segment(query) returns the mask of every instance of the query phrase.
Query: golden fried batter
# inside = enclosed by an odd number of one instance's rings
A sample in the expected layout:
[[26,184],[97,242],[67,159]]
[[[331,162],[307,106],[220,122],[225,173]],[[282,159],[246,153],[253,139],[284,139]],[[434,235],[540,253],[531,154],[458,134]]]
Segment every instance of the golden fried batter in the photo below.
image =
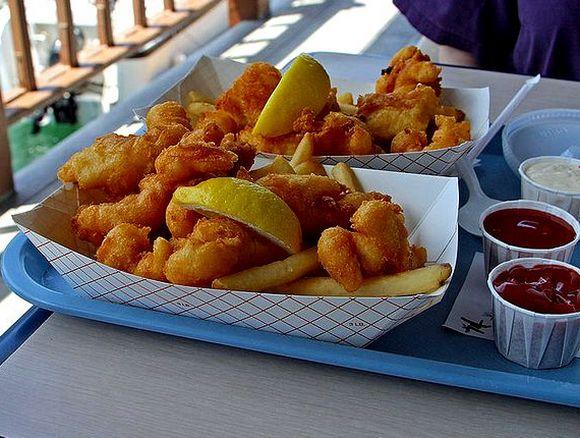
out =
[[115,202],[81,206],[72,219],[72,229],[80,239],[89,241],[96,245],[100,244],[104,236],[116,226],[125,223],[148,227],[154,232],[164,224],[165,210],[171,198],[175,185],[165,180],[155,173],[144,178],[139,184],[139,193],[128,195],[119,201]]
[[148,128],[159,127],[163,127],[170,124],[180,124],[189,131],[192,128],[186,111],[178,102],[172,101],[168,101],[156,105],[149,109],[146,118],[146,124]]
[[440,115],[451,116],[455,118],[455,120],[459,122],[465,120],[465,113],[461,110],[453,106],[439,105],[435,112],[435,115]]
[[259,151],[287,155],[293,154],[306,132],[311,133],[314,147],[313,155],[330,155],[371,154],[377,152],[377,148],[373,143],[371,135],[362,122],[357,118],[338,112],[330,112],[321,120],[316,117],[311,110],[304,109],[294,123],[293,128],[294,132],[276,137],[267,137],[252,134],[251,129],[241,130],[239,138],[251,144]]
[[151,228],[146,227],[139,227],[135,225],[127,223],[121,223],[110,230],[107,234],[101,245],[97,250],[96,257],[98,261],[116,269],[132,273],[139,262],[143,253],[149,250],[151,245],[148,236]]
[[219,145],[226,134],[236,132],[238,129],[236,122],[228,112],[216,110],[208,112],[201,116],[191,132],[183,138],[183,142],[190,144],[197,141],[212,142]]
[[132,273],[139,276],[160,281],[167,281],[164,271],[166,263],[173,251],[171,243],[162,237],[158,237],[154,242],[152,251],[143,254],[141,259],[136,266]]
[[253,166],[256,153],[256,149],[250,144],[244,141],[240,138],[230,133],[224,136],[220,144],[220,148],[227,150],[236,154],[238,158],[236,165],[237,168],[244,167],[245,169],[249,169]]
[[153,171],[153,164],[158,155],[166,148],[179,142],[190,128],[182,124],[179,118],[171,118],[167,111],[176,112],[185,111],[175,102],[169,102],[164,104],[157,105],[150,109],[147,120],[148,128],[145,134],[141,136],[123,136],[115,134],[110,134],[97,138],[91,146],[74,154],[61,168],[58,173],[59,179],[64,183],[76,183],[82,189],[101,189],[114,196],[125,195],[135,190],[143,176]]
[[260,236],[244,225],[224,217],[204,218],[198,221],[189,236],[169,241],[161,237],[156,238],[152,249],[148,236],[151,229],[127,223],[118,224],[107,234],[97,252],[97,260],[114,268],[147,278],[163,281],[169,281],[177,284],[207,286],[216,278],[254,266],[268,263],[286,256],[285,251],[273,243]]
[[408,92],[414,90],[417,84],[422,84],[433,88],[437,95],[441,93],[440,81],[441,68],[433,64],[428,55],[422,53],[417,47],[411,46],[407,46],[398,51],[392,59],[390,64],[387,69],[383,70],[382,74],[376,82],[375,91],[378,93],[391,93],[393,92],[403,94]]
[[331,112],[325,116],[319,129],[313,132],[314,155],[361,155],[376,153],[376,148],[373,143],[371,135],[362,122],[357,118],[343,114],[339,112]]
[[257,134],[252,134],[252,127],[248,127],[239,132],[238,137],[241,140],[251,145],[258,151],[284,155],[292,155],[304,134],[302,133],[291,133],[274,137],[267,137]]
[[155,161],[156,173],[143,178],[139,184],[139,192],[128,195],[116,202],[85,206],[81,206],[72,220],[73,231],[80,239],[87,240],[95,244],[99,244],[107,233],[119,223],[128,223],[150,227],[154,232],[164,224],[166,208],[176,187],[195,178],[203,178],[211,176],[227,175],[236,171],[234,167],[238,160],[237,155],[230,151],[204,143],[196,143],[190,146],[174,145],[164,150]]
[[170,147],[164,150],[158,157],[155,162],[156,173],[162,175],[165,180],[177,183],[184,182],[203,175],[223,176],[233,169],[238,160],[238,156],[233,152],[217,147],[212,143],[197,142],[192,144],[181,143]]
[[81,189],[101,188],[112,194],[121,194],[129,192],[136,186],[143,175],[143,165],[140,165],[142,156],[134,146],[136,141],[139,137],[134,135],[128,136],[123,136],[113,133],[98,137],[92,145],[72,155],[69,159],[58,171],[58,179],[64,183],[77,183]]
[[173,238],[180,238],[187,237],[192,232],[195,225],[203,216],[193,210],[187,209],[172,201],[169,202],[165,214],[165,218],[166,224]]
[[420,131],[425,131],[438,105],[438,99],[433,89],[426,86],[419,85],[414,90],[404,95],[396,94],[384,94],[378,93],[368,94],[359,98],[358,105],[360,114],[366,122],[368,129],[375,138],[387,142],[393,139],[398,133],[406,128],[410,128]]
[[250,267],[267,263],[281,258],[285,255],[283,250],[240,223],[224,217],[199,220],[188,238],[178,240],[176,251],[169,257],[165,269],[166,278],[171,282],[185,285],[208,286],[215,279]]
[[357,255],[357,250],[354,242],[353,233],[339,226],[325,229],[322,233],[317,246],[317,253],[322,265],[329,275],[342,285],[347,291],[353,291],[359,288],[363,281],[363,273]]
[[397,134],[392,141],[390,151],[393,153],[400,153],[418,151],[424,150],[428,143],[427,136],[425,131],[420,131],[410,128],[406,128]]
[[262,62],[257,62],[249,66],[234,82],[231,88],[221,95],[216,102],[216,108],[227,112],[233,117],[239,127],[254,126],[264,106],[281,79],[281,74],[279,70],[270,64]]
[[306,237],[316,239],[324,229],[337,225],[348,226],[350,218],[363,201],[371,199],[390,199],[389,197],[375,192],[367,193],[349,193],[348,189],[336,181],[324,176],[314,175],[290,175],[270,174],[258,180],[259,184],[269,189],[283,199],[296,214],[300,222],[303,233]]
[[432,142],[425,148],[428,150],[438,149],[455,146],[471,139],[470,130],[470,121],[465,121],[457,122],[454,116],[435,115],[435,124],[437,128],[433,135]]
[[353,232],[339,227],[329,228],[323,232],[318,242],[318,253],[320,261],[325,270],[348,291],[353,291],[359,288],[362,283],[364,277],[396,273],[423,266],[426,260],[426,251],[422,248],[413,247],[409,245],[402,211],[399,205],[383,200],[364,201],[352,217],[351,221]]

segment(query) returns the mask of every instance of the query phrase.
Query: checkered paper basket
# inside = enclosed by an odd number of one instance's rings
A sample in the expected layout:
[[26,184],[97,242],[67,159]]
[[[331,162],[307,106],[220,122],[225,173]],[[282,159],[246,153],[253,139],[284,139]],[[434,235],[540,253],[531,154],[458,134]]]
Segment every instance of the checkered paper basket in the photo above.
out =
[[[60,189],[32,211],[16,215],[15,222],[56,271],[68,282],[77,293],[87,298],[134,306],[181,316],[192,317],[268,331],[363,347],[393,328],[437,303],[443,298],[447,284],[431,294],[389,298],[304,296],[268,293],[233,291],[208,288],[181,286],[143,278],[114,269],[92,259],[92,251],[86,244],[75,239],[69,225],[80,196],[76,190]],[[357,173],[365,189],[388,191],[406,210],[407,226],[411,232],[410,240],[427,248],[429,259],[434,262],[446,262],[454,266],[457,252],[457,213],[458,189],[456,179],[384,172],[358,169]]]
[[[325,164],[335,164],[339,162],[346,162],[352,167],[394,171],[432,175],[449,175],[453,167],[473,146],[475,141],[480,138],[487,130],[489,122],[489,88],[442,88],[441,102],[446,105],[453,105],[464,111],[471,124],[471,134],[473,140],[454,147],[437,150],[402,153],[389,153],[365,155],[348,155],[340,156],[330,155],[315,157]],[[144,119],[151,106],[169,100],[175,100],[185,104],[188,92],[194,90],[209,98],[215,99],[228,88],[239,75],[247,68],[247,64],[224,59],[203,56],[197,63],[180,81],[165,92],[148,106],[133,110],[139,118]],[[375,83],[360,82],[342,78],[332,77],[332,84],[340,92],[350,92],[355,96],[372,92]],[[260,153],[263,157],[272,158],[274,154]]]
[[274,332],[358,346],[364,346],[384,333],[440,301],[443,296],[443,291],[433,294],[385,299],[372,298],[315,297],[234,291],[173,285],[128,274],[109,267],[47,239],[29,230],[26,235],[64,279],[81,295],[90,299],[96,299],[179,315]]
[[[362,168],[432,175],[449,175],[453,167],[473,146],[473,142],[471,141],[462,144],[456,147],[437,150],[402,153],[396,153],[365,155],[332,155],[315,157],[323,164],[330,165],[334,165],[340,162],[346,162],[350,167],[357,168]],[[271,159],[276,156],[274,154],[260,153],[261,156]],[[285,156],[290,161],[291,156]]]

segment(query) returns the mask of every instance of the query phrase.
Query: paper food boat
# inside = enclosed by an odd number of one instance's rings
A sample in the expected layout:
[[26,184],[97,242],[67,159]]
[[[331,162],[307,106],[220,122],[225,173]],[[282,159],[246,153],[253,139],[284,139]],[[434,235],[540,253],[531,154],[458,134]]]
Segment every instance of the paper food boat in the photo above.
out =
[[[441,100],[442,104],[451,104],[464,111],[471,124],[471,132],[472,140],[457,146],[438,150],[401,153],[390,153],[363,155],[329,155],[315,157],[325,164],[335,164],[339,162],[346,162],[352,167],[375,169],[434,175],[448,175],[453,167],[473,146],[475,141],[483,136],[487,131],[489,123],[489,88],[442,88]],[[209,98],[215,99],[229,87],[237,77],[241,75],[248,65],[230,60],[203,56],[191,70],[175,85],[168,90],[148,107],[139,108],[134,112],[140,117],[144,117],[151,106],[169,100],[185,103],[188,91],[194,90]],[[347,78],[331,77],[332,86],[337,87],[339,93],[350,92],[356,97],[374,91],[374,83],[365,83],[353,81]],[[260,153],[264,156],[271,158],[274,154]]]
[[[323,297],[232,291],[207,288],[181,286],[143,278],[120,271],[93,260],[94,246],[74,238],[69,221],[80,203],[98,200],[99,193],[60,188],[31,211],[13,216],[15,222],[60,275],[81,295],[89,299],[96,299],[179,315],[274,332],[363,347],[393,328],[439,302],[447,289],[447,284],[430,294],[389,298],[359,297]],[[390,194],[404,209],[411,242],[427,248],[429,262],[448,263],[455,267],[458,239],[457,227],[458,187],[456,178],[449,178],[360,169],[354,169],[365,191],[377,191]]]

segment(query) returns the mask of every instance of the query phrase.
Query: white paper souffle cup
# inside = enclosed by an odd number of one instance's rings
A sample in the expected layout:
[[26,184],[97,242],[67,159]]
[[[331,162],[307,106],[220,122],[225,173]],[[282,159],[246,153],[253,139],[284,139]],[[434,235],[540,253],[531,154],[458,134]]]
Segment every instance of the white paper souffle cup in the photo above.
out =
[[493,286],[493,282],[500,273],[507,270],[516,265],[531,267],[538,265],[558,265],[566,267],[580,273],[580,269],[570,264],[549,259],[533,258],[524,258],[504,262],[493,269],[488,277],[487,284],[492,296],[494,339],[497,348],[501,355],[511,361],[528,368],[539,369],[559,368],[567,365],[572,361],[580,347],[580,312],[564,314],[543,314],[524,309],[513,304],[502,298]]
[[[489,274],[492,269],[501,263],[509,260],[516,259],[534,257],[569,262],[572,256],[575,247],[580,237],[580,223],[570,213],[552,205],[540,201],[520,200],[506,201],[493,205],[485,210],[480,217],[479,224],[482,235],[485,269],[486,274]],[[542,249],[526,248],[508,244],[496,238],[486,231],[483,224],[486,217],[496,211],[515,208],[537,210],[551,214],[562,219],[570,225],[575,230],[575,237],[572,241],[561,246],[548,249]]]
[[529,167],[535,163],[548,161],[553,162],[571,163],[580,166],[580,159],[569,157],[558,157],[542,156],[528,159],[521,163],[518,170],[521,178],[521,194],[522,199],[541,201],[559,207],[573,215],[576,219],[580,219],[580,192],[555,190],[530,179],[526,172]]

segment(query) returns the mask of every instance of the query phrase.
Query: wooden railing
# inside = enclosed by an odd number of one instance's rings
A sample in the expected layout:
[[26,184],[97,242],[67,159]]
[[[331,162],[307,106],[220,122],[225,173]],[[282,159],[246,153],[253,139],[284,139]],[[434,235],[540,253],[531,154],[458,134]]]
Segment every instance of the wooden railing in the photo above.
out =
[[[51,104],[68,91],[85,83],[108,66],[124,58],[137,54],[146,46],[156,48],[185,28],[218,3],[221,0],[184,0],[176,7],[174,0],[163,0],[164,11],[148,19],[145,7],[145,0],[132,0],[134,20],[134,26],[126,31],[116,42],[113,33],[109,0],[95,0],[99,44],[97,48],[82,50],[76,46],[74,35],[74,18],[71,12],[70,0],[56,0],[58,34],[61,43],[59,63],[46,69],[39,74],[35,74],[26,17],[24,0],[8,0],[18,79],[18,86],[5,94],[3,101],[0,94],[0,200],[12,191],[12,173],[10,165],[10,151],[6,133],[7,125],[29,115],[36,110]],[[228,0],[230,26],[240,21],[262,18],[268,14],[268,0]]]

